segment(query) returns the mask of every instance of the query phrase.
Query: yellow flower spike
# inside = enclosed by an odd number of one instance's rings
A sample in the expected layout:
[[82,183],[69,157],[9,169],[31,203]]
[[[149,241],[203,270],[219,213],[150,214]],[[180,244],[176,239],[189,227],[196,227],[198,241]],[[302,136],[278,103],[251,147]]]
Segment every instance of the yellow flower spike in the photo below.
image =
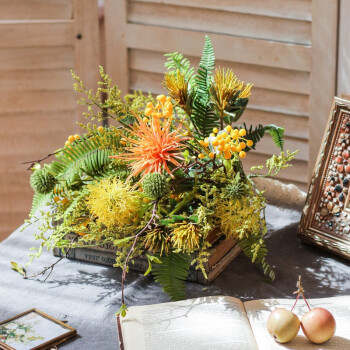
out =
[[157,112],[152,112],[151,115],[153,118],[157,118]]
[[209,158],[212,159],[213,159],[215,155],[213,154],[215,153],[210,152],[209,154]]
[[99,126],[97,129],[99,133],[103,133],[104,131],[104,127],[103,126]]
[[247,146],[250,147],[252,147],[254,143],[253,142],[252,140],[248,140],[247,142]]
[[225,152],[226,151],[230,150],[231,146],[228,144],[227,143],[224,147]]
[[212,145],[214,146],[218,146],[219,145],[219,141],[216,139],[217,140],[212,141]]
[[246,134],[246,130],[244,129],[240,129],[239,132],[239,136],[244,137]]
[[162,113],[158,113],[160,112],[156,113],[156,118],[161,118],[162,117]]
[[158,103],[155,107],[155,108],[159,110],[160,108],[161,110],[161,104]]
[[236,145],[236,152],[240,152],[242,150],[239,144],[237,147]]
[[150,120],[146,117],[144,117],[143,120],[144,123],[146,123]]
[[225,140],[220,140],[219,142],[220,146],[224,146],[226,142]]
[[204,142],[206,141],[202,140],[199,140],[200,145],[204,146]]
[[152,109],[154,106],[152,102],[148,102],[147,105],[147,107]]
[[199,159],[202,159],[206,156],[202,153],[200,153],[198,156]]
[[213,133],[217,134],[218,133],[218,129],[217,128],[213,128]]
[[218,140],[222,139],[222,135],[220,134],[216,136],[217,140]]
[[209,142],[207,141],[204,142],[204,147],[208,147],[209,146]]
[[231,145],[230,148],[231,151],[236,152],[237,150],[236,146],[235,145]]
[[167,96],[166,99],[167,102],[171,102],[171,97],[169,96]]
[[227,137],[225,140],[226,142],[230,142],[231,141],[231,137]]
[[228,133],[232,130],[232,126],[231,125],[227,125],[229,126],[225,126],[227,127],[225,128]]
[[228,133],[224,131],[221,135],[222,135],[223,139],[225,136],[225,139],[228,135]]
[[220,151],[224,150],[223,149],[223,146],[219,145],[217,149]]
[[241,149],[245,149],[246,147],[246,146],[245,142],[240,142],[240,145]]
[[246,152],[242,151],[239,152],[239,157],[241,158],[245,158],[246,156]]

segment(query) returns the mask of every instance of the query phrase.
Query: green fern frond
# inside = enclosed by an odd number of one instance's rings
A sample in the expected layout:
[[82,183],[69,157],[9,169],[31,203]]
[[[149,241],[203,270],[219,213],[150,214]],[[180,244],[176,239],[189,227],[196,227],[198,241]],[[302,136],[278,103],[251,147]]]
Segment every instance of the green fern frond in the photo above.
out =
[[264,274],[268,279],[271,283],[275,278],[275,274],[273,269],[265,260],[268,252],[265,243],[261,237],[251,236],[249,237],[245,237],[239,240],[238,243],[239,247],[242,249],[243,253],[255,263],[261,266]]
[[184,75],[186,82],[191,84],[193,83],[194,75],[194,68],[190,66],[190,61],[186,58],[180,53],[176,52],[172,52],[174,53],[170,53],[163,55],[168,58],[167,59],[167,60],[164,65],[166,65],[165,66],[169,72],[175,72],[180,71],[180,73]]
[[155,279],[155,281],[161,285],[164,292],[166,292],[173,301],[180,300],[185,298],[185,281],[188,275],[189,266],[190,262],[190,257],[184,254],[180,253],[168,253],[170,254],[161,257],[157,256],[162,262],[162,264],[154,264],[152,268],[152,273]]
[[33,197],[31,210],[29,216],[33,216],[37,211],[45,206],[49,203],[52,198],[52,193],[43,194],[37,193],[35,193]]
[[284,143],[284,128],[282,127],[277,126],[273,124],[271,124],[264,127],[265,131],[267,131],[271,136],[273,140],[276,145],[280,150],[281,151],[283,151]]
[[206,35],[202,57],[195,78],[195,90],[193,98],[193,102],[191,120],[195,128],[198,135],[203,138],[209,136],[213,128],[219,125],[219,118],[215,113],[213,108],[210,102],[211,98],[210,93],[210,89],[212,76],[212,72],[215,67],[215,57],[213,47],[210,38]]
[[74,182],[78,176],[82,176],[83,173],[92,176],[97,173],[110,163],[110,158],[108,157],[114,153],[112,149],[103,148],[104,146],[100,138],[96,136],[90,137],[82,136],[71,148],[63,148],[61,152],[57,157],[57,161],[53,161],[49,166],[50,170],[61,183],[61,186],[64,188]]
[[266,126],[264,126],[261,124],[254,128],[253,129],[253,126],[248,127],[244,122],[243,127],[246,129],[247,133],[245,137],[248,140],[252,140],[254,145],[250,147],[246,147],[245,151],[247,152],[252,149],[255,149],[256,144],[263,138],[266,132],[268,132],[271,136],[274,142],[278,148],[282,151],[283,151],[284,143],[284,129],[283,127],[279,127],[273,124],[270,124]]

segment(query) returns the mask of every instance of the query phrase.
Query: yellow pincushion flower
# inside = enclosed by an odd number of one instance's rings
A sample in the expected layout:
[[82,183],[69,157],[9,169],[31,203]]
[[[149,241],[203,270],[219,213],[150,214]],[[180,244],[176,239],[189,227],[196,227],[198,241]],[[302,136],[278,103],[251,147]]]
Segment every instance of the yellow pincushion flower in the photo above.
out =
[[254,235],[260,232],[262,223],[261,215],[261,211],[264,207],[264,203],[262,198],[258,196],[248,197],[241,200],[229,199],[222,199],[218,201],[216,205],[215,216],[217,218],[223,232],[226,236],[240,239]]
[[177,223],[173,225],[173,231],[172,240],[174,248],[182,251],[187,253],[191,253],[198,249],[199,247],[201,235],[199,227],[192,223],[181,222],[183,223]]
[[137,214],[142,203],[139,192],[132,190],[130,185],[121,181],[118,179],[104,179],[96,183],[88,186],[90,193],[86,201],[88,209],[92,214],[97,216],[97,223],[105,226],[109,229],[116,225],[117,226],[124,226],[133,224],[133,219]]

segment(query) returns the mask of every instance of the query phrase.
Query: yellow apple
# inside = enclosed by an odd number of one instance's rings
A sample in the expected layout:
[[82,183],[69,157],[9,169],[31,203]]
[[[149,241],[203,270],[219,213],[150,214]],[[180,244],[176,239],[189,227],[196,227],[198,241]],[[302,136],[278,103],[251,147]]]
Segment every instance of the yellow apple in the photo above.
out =
[[267,323],[267,327],[270,334],[277,342],[281,343],[285,343],[290,341],[295,338],[299,330],[300,326],[300,321],[296,314],[284,308],[276,308],[269,316]]

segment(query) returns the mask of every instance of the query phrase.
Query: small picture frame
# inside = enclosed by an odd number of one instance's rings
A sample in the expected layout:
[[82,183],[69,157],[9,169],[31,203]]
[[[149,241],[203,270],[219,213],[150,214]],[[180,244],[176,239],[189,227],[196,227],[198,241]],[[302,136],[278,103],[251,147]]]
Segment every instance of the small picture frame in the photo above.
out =
[[7,350],[26,350],[49,349],[75,336],[77,332],[74,328],[34,308],[2,322],[0,322],[0,349]]
[[298,229],[298,235],[304,241],[330,251],[347,259],[350,259],[350,141],[350,101],[346,99],[347,95],[342,95],[343,99],[335,97],[321,146],[309,189],[301,220]]

